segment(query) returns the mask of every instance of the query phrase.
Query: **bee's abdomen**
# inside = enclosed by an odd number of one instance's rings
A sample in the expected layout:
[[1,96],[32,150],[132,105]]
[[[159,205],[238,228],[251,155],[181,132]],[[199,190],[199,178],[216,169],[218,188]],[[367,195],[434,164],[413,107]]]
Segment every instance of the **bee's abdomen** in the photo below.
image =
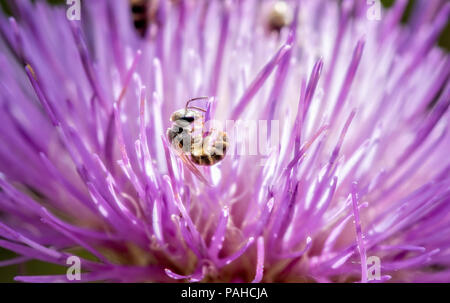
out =
[[[208,143],[207,143],[211,135],[204,138],[201,143],[201,147],[196,148],[196,142],[192,142],[193,149],[192,147],[191,158],[195,164],[200,165],[210,166],[215,164],[222,160],[225,156],[228,145],[226,133],[220,132],[215,139],[215,142],[212,143],[210,147]],[[194,138],[191,140],[195,141]]]
[[194,163],[198,165],[202,165],[209,166],[213,165],[219,161],[221,160],[217,160],[216,162],[212,156],[206,155],[197,156],[191,155],[191,158]]

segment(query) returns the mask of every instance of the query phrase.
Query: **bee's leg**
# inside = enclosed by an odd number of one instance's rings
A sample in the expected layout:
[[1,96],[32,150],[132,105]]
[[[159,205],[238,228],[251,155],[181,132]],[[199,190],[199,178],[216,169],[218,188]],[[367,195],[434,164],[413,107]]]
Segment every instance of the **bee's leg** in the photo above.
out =
[[211,162],[213,163],[208,165],[211,165],[217,163],[225,157],[228,145],[226,134],[223,132],[213,132],[203,139],[203,154],[209,158],[204,160],[204,162]]
[[169,141],[170,142],[172,143],[177,134],[170,128],[168,128],[166,132],[166,135]]
[[177,135],[179,135],[183,130],[182,128],[176,125],[174,125],[170,128],[166,130],[168,131],[166,133],[169,140],[169,142],[173,142]]
[[191,148],[190,153],[191,151],[191,155],[196,157],[201,155],[204,153],[203,146],[203,141],[201,136],[195,136],[195,135],[191,137]]
[[174,125],[173,127],[168,129],[167,132],[167,136],[173,147],[177,149],[179,152],[188,153],[191,151],[191,137],[187,131],[186,131],[182,128]]
[[184,131],[185,132],[183,132],[177,136],[178,140],[180,140],[180,146],[182,150],[183,153],[188,154],[191,152],[192,146],[192,138],[190,134]]

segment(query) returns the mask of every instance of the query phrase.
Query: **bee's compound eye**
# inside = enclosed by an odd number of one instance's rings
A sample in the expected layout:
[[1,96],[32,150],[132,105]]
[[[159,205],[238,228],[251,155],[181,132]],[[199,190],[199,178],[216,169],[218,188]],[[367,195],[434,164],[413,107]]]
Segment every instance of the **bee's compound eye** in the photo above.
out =
[[195,118],[191,116],[184,116],[179,119],[186,121],[190,123],[194,122]]
[[183,127],[188,125],[195,121],[199,117],[197,113],[193,111],[189,110],[181,109],[172,114],[171,118],[171,121],[176,123]]

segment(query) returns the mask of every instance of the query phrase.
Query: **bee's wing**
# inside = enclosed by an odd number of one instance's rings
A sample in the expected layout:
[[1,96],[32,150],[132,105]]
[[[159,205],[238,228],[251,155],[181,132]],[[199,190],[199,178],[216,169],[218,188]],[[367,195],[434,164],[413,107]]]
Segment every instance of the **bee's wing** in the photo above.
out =
[[182,161],[193,174],[203,183],[208,186],[211,186],[209,182],[200,171],[196,166],[190,159],[187,155],[178,151],[177,152]]
[[164,136],[160,136],[163,142],[164,147],[168,153],[170,150],[176,153],[188,169],[203,183],[208,186],[211,186],[207,179],[204,176],[186,154],[180,149],[173,148],[173,146],[168,142]]

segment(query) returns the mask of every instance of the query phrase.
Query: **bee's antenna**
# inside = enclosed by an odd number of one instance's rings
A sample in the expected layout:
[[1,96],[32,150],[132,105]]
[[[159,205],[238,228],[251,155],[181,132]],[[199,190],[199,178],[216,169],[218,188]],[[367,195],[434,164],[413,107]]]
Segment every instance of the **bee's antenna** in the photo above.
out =
[[188,105],[192,102],[197,100],[201,100],[210,99],[210,97],[206,96],[202,96],[200,97],[192,98],[187,101],[186,103],[185,110],[187,110],[189,108],[195,108],[200,110],[204,112],[206,112],[205,110],[201,109],[200,109],[197,107],[188,107]]
[[190,109],[197,109],[198,110],[206,113],[206,110],[195,106],[190,106],[185,108],[187,109],[185,110]]

